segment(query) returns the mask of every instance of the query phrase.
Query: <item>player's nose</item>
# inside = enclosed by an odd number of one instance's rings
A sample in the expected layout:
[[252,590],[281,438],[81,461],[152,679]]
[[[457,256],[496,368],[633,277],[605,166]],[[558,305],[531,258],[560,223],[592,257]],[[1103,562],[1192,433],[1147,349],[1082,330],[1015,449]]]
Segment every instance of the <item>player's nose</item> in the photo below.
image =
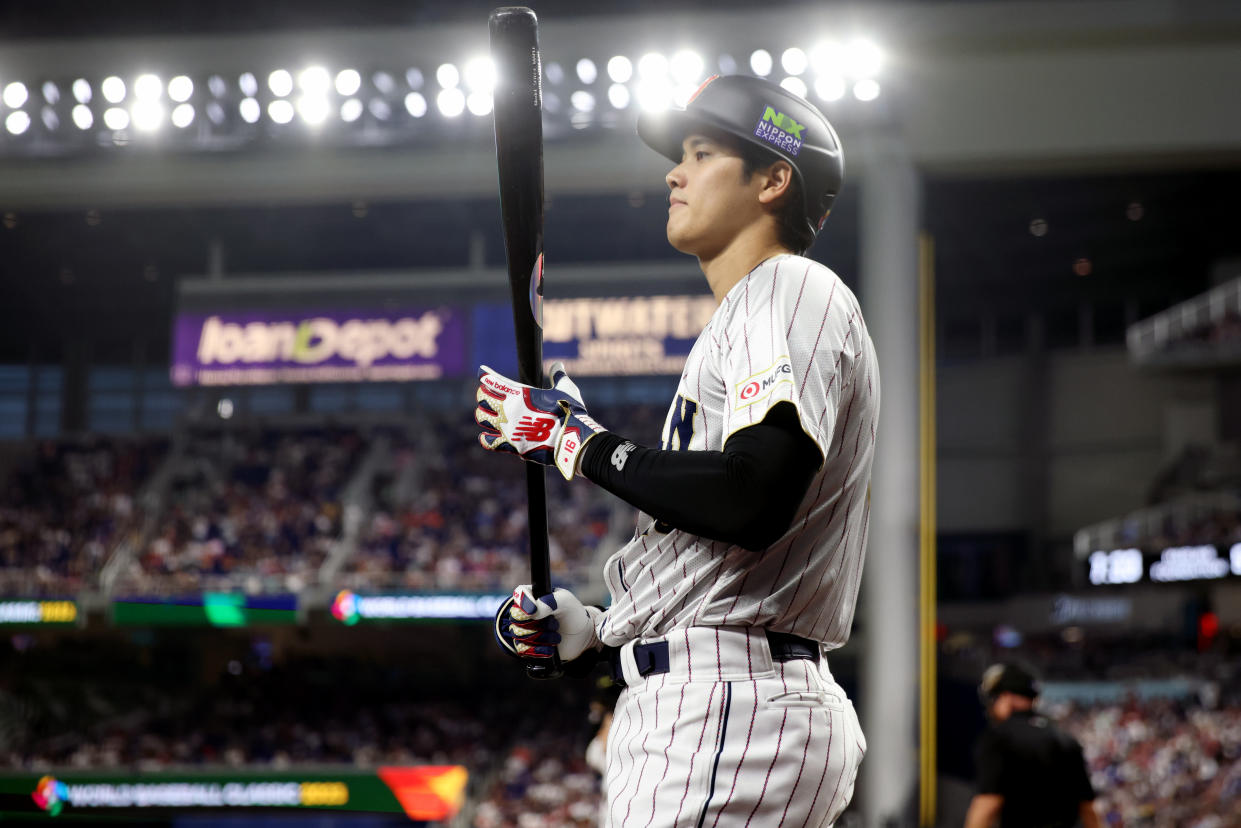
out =
[[665,179],[667,186],[671,189],[684,188],[685,184],[685,172],[683,164],[679,164],[668,172]]

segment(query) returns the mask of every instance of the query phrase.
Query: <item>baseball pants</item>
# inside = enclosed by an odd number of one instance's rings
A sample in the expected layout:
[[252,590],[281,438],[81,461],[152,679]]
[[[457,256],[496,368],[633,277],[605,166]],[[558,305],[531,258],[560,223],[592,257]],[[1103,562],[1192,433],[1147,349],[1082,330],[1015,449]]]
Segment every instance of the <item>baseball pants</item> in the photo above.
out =
[[632,651],[641,641],[624,645],[619,653],[626,686],[618,701],[608,739],[606,785],[608,799],[601,824],[613,828],[704,828],[752,826],[831,826],[849,802],[866,745],[854,708],[828,670],[825,658],[774,661],[763,630],[743,628],[689,628],[669,635],[666,659],[659,674],[644,677]]

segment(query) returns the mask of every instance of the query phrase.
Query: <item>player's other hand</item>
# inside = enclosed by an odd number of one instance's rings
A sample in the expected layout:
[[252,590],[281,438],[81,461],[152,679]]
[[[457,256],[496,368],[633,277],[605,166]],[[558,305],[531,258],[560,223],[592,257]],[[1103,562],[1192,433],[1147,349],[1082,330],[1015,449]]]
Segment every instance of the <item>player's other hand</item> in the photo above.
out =
[[482,428],[480,443],[485,449],[514,453],[527,460],[547,465],[555,465],[567,480],[576,474],[582,449],[588,440],[603,429],[587,412],[578,389],[565,372],[561,361],[552,365],[551,375],[554,385],[549,389],[535,388],[515,381],[496,373],[486,366],[480,366],[475,419]]
[[551,594],[535,599],[530,585],[523,585],[516,588],[511,596],[502,603],[496,615],[494,630],[498,645],[509,654],[522,659],[549,659],[554,650],[561,660],[567,662],[577,658],[588,649],[600,647],[595,625],[602,611],[596,607],[584,605],[568,590],[557,588]]

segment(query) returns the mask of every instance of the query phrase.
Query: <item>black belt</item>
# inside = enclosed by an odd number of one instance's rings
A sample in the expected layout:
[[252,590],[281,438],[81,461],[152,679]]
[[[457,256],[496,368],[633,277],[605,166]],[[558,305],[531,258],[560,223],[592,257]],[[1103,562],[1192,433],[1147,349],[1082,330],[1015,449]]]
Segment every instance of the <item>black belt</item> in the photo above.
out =
[[[818,642],[790,634],[765,630],[773,661],[780,663],[798,659],[818,662],[821,647]],[[643,677],[668,673],[670,669],[668,644],[666,640],[634,645],[633,654],[638,673]],[[625,687],[619,647],[605,647],[613,682]]]

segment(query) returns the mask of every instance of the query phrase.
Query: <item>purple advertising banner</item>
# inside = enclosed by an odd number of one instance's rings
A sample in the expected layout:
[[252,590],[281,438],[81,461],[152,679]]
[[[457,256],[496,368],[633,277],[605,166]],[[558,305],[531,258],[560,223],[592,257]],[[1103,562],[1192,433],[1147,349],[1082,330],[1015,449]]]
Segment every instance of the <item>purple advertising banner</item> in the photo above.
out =
[[467,332],[465,311],[454,307],[363,311],[247,311],[208,313],[178,313],[174,324],[171,380],[177,386],[428,380],[463,374],[466,367]]

